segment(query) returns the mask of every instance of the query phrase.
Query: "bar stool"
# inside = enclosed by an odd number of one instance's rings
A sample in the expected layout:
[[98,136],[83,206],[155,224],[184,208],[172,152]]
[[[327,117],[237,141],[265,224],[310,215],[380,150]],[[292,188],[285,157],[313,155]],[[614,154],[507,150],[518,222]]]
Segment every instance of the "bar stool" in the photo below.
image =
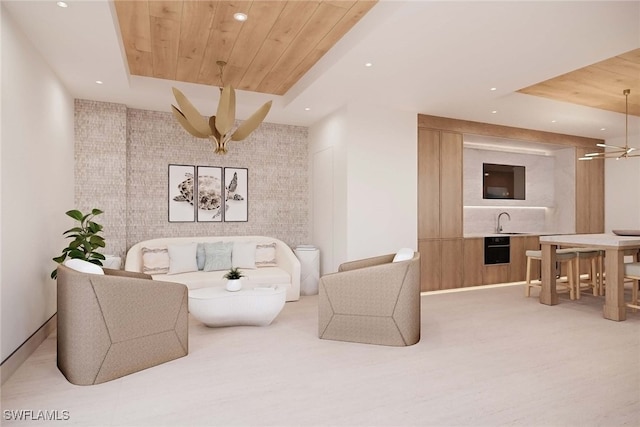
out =
[[[573,260],[577,258],[577,255],[574,249],[556,249],[556,262],[561,264],[565,262],[567,270],[567,285],[560,285],[565,287],[565,289],[569,291],[571,299],[575,299],[573,282],[574,284],[573,264]],[[530,287],[537,287],[541,288],[541,282],[535,283],[531,283],[531,274],[532,260],[542,260],[542,250],[527,250],[525,253],[527,258],[526,273],[525,296],[530,297]]]
[[[576,252],[576,257],[574,261],[575,265],[576,279],[574,283],[575,289],[574,293],[577,299],[580,299],[581,291],[581,286],[584,282],[591,289],[594,296],[598,296],[600,293],[600,287],[598,277],[601,277],[602,274],[600,269],[602,264],[601,255],[602,257],[602,251],[596,248],[570,248]],[[583,281],[580,272],[580,260],[590,260],[590,264],[589,277],[588,281]]]
[[640,283],[640,262],[636,262],[632,263],[624,263],[624,275],[625,279],[633,279],[632,288],[631,301],[625,305],[635,310],[640,308],[640,302],[638,296],[638,287]]

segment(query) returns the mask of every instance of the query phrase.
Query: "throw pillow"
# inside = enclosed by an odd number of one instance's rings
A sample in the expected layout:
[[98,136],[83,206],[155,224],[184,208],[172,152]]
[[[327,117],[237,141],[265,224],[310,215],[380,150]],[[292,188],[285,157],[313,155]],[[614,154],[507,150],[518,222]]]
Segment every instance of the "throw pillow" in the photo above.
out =
[[403,248],[398,251],[394,257],[393,262],[397,262],[409,260],[413,258],[414,254],[414,253],[413,249],[407,248]]
[[256,251],[256,242],[233,242],[232,260],[232,264],[234,268],[256,269],[255,259]]
[[85,260],[79,259],[67,259],[64,263],[65,266],[77,271],[85,273],[93,274],[104,275],[104,272],[102,268],[96,264],[94,264]]
[[196,257],[198,270],[203,270],[204,268],[205,263],[206,259],[206,255],[204,247],[204,243],[199,243],[198,242],[197,247]]
[[231,242],[215,242],[213,243],[204,243],[205,254],[206,256],[204,268],[204,271],[228,270],[232,267],[231,258],[233,243]]
[[258,268],[262,267],[266,267],[277,266],[276,259],[276,242],[265,244],[257,244],[256,247],[255,264]]
[[188,244],[172,245],[168,245],[168,251],[170,262],[168,274],[174,274],[187,272],[198,271],[196,256],[197,250],[197,243],[193,242]]
[[143,273],[150,274],[168,274],[170,262],[167,247],[157,248],[150,248],[144,247],[141,249],[143,261]]

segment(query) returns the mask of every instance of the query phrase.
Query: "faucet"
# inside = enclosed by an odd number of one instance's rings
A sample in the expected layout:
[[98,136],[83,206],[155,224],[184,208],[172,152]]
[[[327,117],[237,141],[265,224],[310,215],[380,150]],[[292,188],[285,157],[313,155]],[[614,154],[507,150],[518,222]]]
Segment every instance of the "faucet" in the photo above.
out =
[[511,220],[509,213],[505,211],[500,213],[497,218],[497,222],[496,231],[497,233],[501,233],[503,229],[501,224],[500,223],[500,222],[502,215],[506,215],[510,221],[510,218]]

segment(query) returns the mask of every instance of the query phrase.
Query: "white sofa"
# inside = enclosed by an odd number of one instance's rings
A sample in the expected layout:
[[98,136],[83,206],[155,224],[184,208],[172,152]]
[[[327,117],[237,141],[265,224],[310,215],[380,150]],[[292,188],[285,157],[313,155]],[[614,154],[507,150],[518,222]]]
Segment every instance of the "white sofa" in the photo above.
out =
[[[272,285],[277,284],[286,286],[286,301],[295,301],[300,299],[300,273],[301,269],[299,261],[289,246],[280,240],[264,236],[200,236],[198,237],[177,237],[153,239],[140,242],[132,246],[127,253],[125,264],[125,271],[144,272],[143,259],[143,248],[167,248],[171,245],[180,245],[194,242],[199,243],[228,242],[247,242],[261,244],[275,243],[275,254],[276,266],[254,268],[240,268],[244,275],[243,282],[247,287],[253,287],[261,285]],[[227,281],[223,277],[229,270],[209,271],[194,271],[172,274],[152,274],[153,279],[185,284],[190,290],[206,287],[218,286],[223,287]]]

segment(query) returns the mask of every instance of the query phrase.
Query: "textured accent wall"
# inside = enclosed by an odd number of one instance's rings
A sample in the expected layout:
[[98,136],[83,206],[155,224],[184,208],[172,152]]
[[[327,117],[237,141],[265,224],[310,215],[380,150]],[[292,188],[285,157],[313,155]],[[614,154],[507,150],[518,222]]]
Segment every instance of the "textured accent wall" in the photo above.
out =
[[127,188],[126,184],[127,156],[127,107],[121,104],[107,103],[83,100],[75,100],[75,208],[87,213],[95,207],[105,212],[94,219],[105,227],[103,233],[107,243],[104,253],[121,255],[126,252],[127,246],[126,232],[127,228]]
[[[106,212],[102,217],[108,246],[105,252],[125,256],[127,248],[140,241],[154,238],[179,236],[265,235],[280,239],[291,246],[309,242],[309,232],[307,128],[303,127],[264,123],[245,141],[231,142],[227,155],[215,155],[210,141],[193,137],[186,133],[170,113],[131,109],[125,106],[87,101],[76,101],[76,200],[79,206],[99,207]],[[202,222],[168,223],[168,164],[248,168],[248,222]],[[97,163],[102,177],[87,179],[87,170]]]

